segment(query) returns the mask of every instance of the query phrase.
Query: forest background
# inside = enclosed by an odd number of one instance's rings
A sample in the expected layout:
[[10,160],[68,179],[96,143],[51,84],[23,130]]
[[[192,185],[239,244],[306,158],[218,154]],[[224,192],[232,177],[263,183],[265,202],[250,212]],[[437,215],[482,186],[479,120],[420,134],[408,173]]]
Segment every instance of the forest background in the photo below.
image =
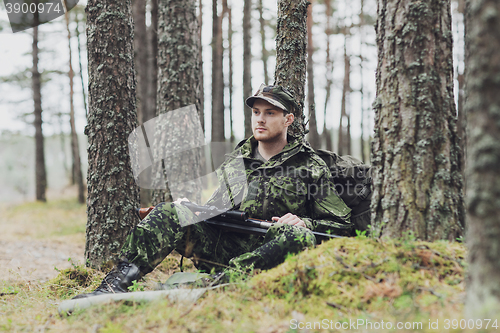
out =
[[[463,105],[464,59],[464,2],[450,1],[453,20],[449,25],[448,1],[416,1],[391,13],[391,3],[362,1],[347,4],[322,0],[309,5],[307,37],[309,48],[304,112],[311,131],[307,138],[315,148],[326,148],[342,154],[351,154],[375,167],[373,209],[375,232],[382,232],[382,239],[368,239],[361,234],[337,248],[332,242],[315,250],[314,260],[331,260],[327,266],[314,262],[313,267],[281,266],[291,270],[275,281],[287,283],[283,276],[292,277],[291,290],[274,289],[281,300],[311,302],[311,295],[332,297],[337,300],[326,305],[338,309],[339,316],[346,306],[352,314],[394,311],[398,317],[406,307],[434,318],[441,304],[447,304],[447,312],[460,313],[465,283],[464,245],[463,183],[464,119]],[[1,201],[26,200],[30,203],[5,209],[3,222],[14,230],[25,227],[27,234],[40,232],[28,224],[54,231],[56,237],[64,236],[64,228],[51,228],[55,222],[73,223],[55,208],[53,198],[64,196],[66,201],[60,206],[73,209],[67,199],[78,197],[80,218],[83,214],[85,172],[87,168],[84,129],[90,140],[89,154],[109,151],[119,141],[109,159],[118,157],[116,163],[96,158],[90,165],[87,231],[92,229],[92,222],[114,231],[113,222],[118,221],[129,231],[124,219],[106,214],[122,210],[126,216],[139,201],[135,185],[120,193],[114,186],[100,186],[113,176],[126,185],[134,182],[118,173],[127,155],[122,135],[136,125],[135,97],[137,93],[138,123],[151,119],[172,94],[161,90],[168,84],[153,87],[157,77],[147,69],[151,57],[141,52],[154,47],[151,36],[156,2],[133,1],[133,7],[109,0],[117,8],[126,10],[124,17],[135,17],[135,40],[131,48],[130,19],[124,32],[129,38],[102,32],[121,23],[98,15],[101,6],[98,0],[89,5],[89,37],[100,35],[85,41],[83,3],[62,18],[24,33],[10,34],[3,10],[0,59],[2,128],[0,149],[2,182]],[[282,47],[275,55],[275,32],[280,26],[276,16],[276,4],[214,2],[199,2],[196,11],[201,27],[201,58],[189,63],[203,62],[201,99],[196,100],[207,140],[236,142],[249,135],[243,101],[263,82],[271,84]],[[468,211],[471,252],[468,291],[473,295],[497,290],[498,285],[488,270],[487,259],[496,264],[496,213],[498,198],[496,130],[493,120],[498,118],[498,105],[488,101],[496,95],[496,50],[492,48],[481,54],[482,36],[495,29],[498,14],[487,1],[474,3],[466,13],[472,17],[467,36],[469,139]],[[74,270],[60,274],[60,280],[41,286],[42,298],[55,296],[67,298],[81,291],[81,286],[66,288],[71,275],[83,268],[73,265]],[[177,46],[167,34],[169,6],[162,6],[160,11],[158,64]],[[119,249],[119,241],[104,245],[87,235],[87,264],[97,268],[105,255],[89,250],[89,243],[113,250]],[[100,122],[113,107],[126,111],[128,130],[114,132],[115,120]],[[121,63],[121,67],[108,68],[96,58],[102,45],[113,45],[117,40],[125,42],[125,50],[118,42],[107,55]],[[358,284],[359,297],[352,297],[350,276],[365,278]],[[20,294],[15,285],[2,285],[2,297]],[[90,94],[89,127],[85,123],[87,87],[95,89]],[[169,82],[177,68],[170,67],[157,78]],[[372,251],[358,250],[363,245],[374,246],[381,251],[371,258]],[[103,124],[112,134],[105,138],[96,136]],[[92,174],[92,168],[105,164],[113,168]],[[19,288],[30,298],[30,282]],[[360,254],[346,262],[341,258],[347,253]],[[95,77],[89,85],[86,70],[88,66]],[[258,299],[263,302],[274,295],[264,292]],[[135,69],[127,55],[134,49]],[[85,44],[92,50],[87,65]],[[375,265],[373,260],[382,258],[386,252],[391,255]],[[77,237],[81,238],[84,224],[80,223]],[[468,309],[479,308],[472,298]],[[435,241],[431,243],[415,242],[416,238]],[[295,314],[288,307],[283,317]],[[302,90],[302,82],[289,85]],[[356,271],[360,259],[366,267]],[[376,77],[378,99],[374,101]],[[116,206],[117,200],[132,200]],[[290,78],[282,72],[277,79]],[[371,141],[375,144],[369,161]],[[48,204],[32,203],[35,195],[37,200]],[[127,98],[114,98],[123,92]],[[159,96],[158,104],[149,98]],[[334,288],[317,285],[324,282]],[[12,307],[4,311],[15,313]],[[106,85],[107,81],[121,84]],[[316,279],[319,274],[327,280]]]
[[[314,108],[320,144],[312,144],[317,148],[325,148],[344,154],[349,154],[369,163],[374,114],[371,106],[375,96],[375,72],[377,61],[374,24],[376,17],[376,1],[360,0],[346,4],[341,1],[331,1],[329,10],[325,1],[313,2],[311,35],[313,48],[312,61]],[[0,202],[9,202],[35,199],[35,159],[33,102],[31,88],[31,69],[32,29],[14,34],[9,29],[5,7],[0,6],[0,83],[0,184]],[[70,88],[68,76],[68,36],[64,16],[39,27],[39,66],[42,77],[43,134],[46,138],[45,158],[49,195],[62,195],[75,181],[72,169],[70,126]],[[234,143],[244,138],[243,47],[243,2],[235,2],[219,3],[218,13],[222,16],[224,57],[223,64],[224,81],[225,139]],[[251,11],[251,90],[252,94],[263,81],[271,85],[275,67],[276,1],[262,2],[255,1]],[[83,133],[86,122],[86,107],[84,99],[87,94],[88,81],[84,7],[86,2],[81,0],[77,7],[70,11],[71,51],[74,76],[73,88],[74,116],[84,179],[87,171],[86,137]],[[211,140],[212,34],[212,2],[201,1],[201,37],[203,68],[204,120],[206,141]],[[452,1],[454,53],[454,75],[455,97],[459,113],[461,109],[459,98],[462,94],[459,81],[463,76],[464,48],[463,1]],[[342,127],[350,139],[339,148],[339,129],[342,118]],[[151,23],[151,4],[147,3],[145,23],[149,30]],[[306,122],[310,119],[310,102],[306,96]],[[232,16],[231,30],[229,26],[228,7]]]

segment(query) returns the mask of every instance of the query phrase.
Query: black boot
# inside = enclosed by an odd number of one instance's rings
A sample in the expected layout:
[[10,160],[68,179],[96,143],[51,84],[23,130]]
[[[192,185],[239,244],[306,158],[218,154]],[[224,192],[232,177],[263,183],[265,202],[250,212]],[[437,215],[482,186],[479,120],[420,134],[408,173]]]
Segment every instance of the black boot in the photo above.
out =
[[73,299],[77,299],[106,294],[115,293],[123,293],[128,292],[128,287],[133,285],[133,281],[139,280],[143,275],[137,266],[125,260],[121,260],[103,280],[99,287],[91,293],[83,294],[75,296]]

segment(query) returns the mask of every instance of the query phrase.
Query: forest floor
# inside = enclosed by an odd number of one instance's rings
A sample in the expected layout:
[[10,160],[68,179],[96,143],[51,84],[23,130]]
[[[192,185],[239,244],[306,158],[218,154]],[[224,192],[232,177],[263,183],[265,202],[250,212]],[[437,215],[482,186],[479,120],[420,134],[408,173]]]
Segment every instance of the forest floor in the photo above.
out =
[[85,240],[85,207],[72,202],[58,201],[53,201],[46,204],[34,202],[14,205],[0,204],[0,266],[0,280],[19,281],[32,281],[45,282],[57,276],[58,270],[71,267],[71,262],[78,263],[83,263],[83,259]]
[[[123,301],[76,311],[71,316],[59,315],[57,309],[61,302],[81,293],[93,290],[105,274],[86,268],[82,265],[86,217],[85,206],[70,200],[54,200],[47,203],[27,203],[0,207],[0,330],[7,332],[100,332],[300,332],[333,331],[369,332],[465,332],[470,330],[460,328],[472,325],[474,331],[489,332],[498,331],[497,321],[485,322],[472,322],[464,320],[463,311],[465,292],[466,248],[460,243],[439,242],[431,243],[415,241],[410,235],[404,239],[385,242],[362,236],[328,241],[315,248],[290,257],[282,265],[225,288],[209,291],[194,304],[177,304],[166,299],[150,302],[137,302]],[[164,282],[174,271],[178,271],[179,257],[173,254],[136,286],[136,290],[152,290],[158,282]],[[188,269],[194,270],[185,259]]]

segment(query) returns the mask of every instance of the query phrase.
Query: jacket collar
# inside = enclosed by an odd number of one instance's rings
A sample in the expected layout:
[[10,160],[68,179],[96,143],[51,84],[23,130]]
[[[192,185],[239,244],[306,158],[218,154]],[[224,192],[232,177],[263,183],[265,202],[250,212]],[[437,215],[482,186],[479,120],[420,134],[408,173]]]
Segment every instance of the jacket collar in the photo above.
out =
[[[287,160],[300,152],[313,152],[313,150],[307,141],[305,141],[303,137],[295,137],[288,134],[287,139],[288,143],[287,144],[280,153],[277,154],[264,164],[263,166],[268,167],[273,167],[281,164]],[[227,155],[234,158],[238,157],[242,157],[246,159],[253,159],[252,155],[253,149],[258,143],[256,139],[252,135],[250,138],[243,140],[238,144],[233,152]]]

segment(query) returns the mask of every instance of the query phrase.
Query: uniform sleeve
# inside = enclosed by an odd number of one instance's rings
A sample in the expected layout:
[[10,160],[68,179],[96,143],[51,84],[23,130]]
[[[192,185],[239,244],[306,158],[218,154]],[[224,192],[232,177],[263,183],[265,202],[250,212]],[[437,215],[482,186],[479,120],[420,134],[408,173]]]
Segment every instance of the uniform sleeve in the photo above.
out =
[[320,232],[334,234],[344,236],[350,236],[352,232],[353,227],[350,221],[351,210],[343,201],[339,196],[335,188],[334,184],[331,180],[329,170],[323,168],[317,177],[312,177],[311,181],[308,187],[309,206],[310,216],[301,218],[309,229]]

